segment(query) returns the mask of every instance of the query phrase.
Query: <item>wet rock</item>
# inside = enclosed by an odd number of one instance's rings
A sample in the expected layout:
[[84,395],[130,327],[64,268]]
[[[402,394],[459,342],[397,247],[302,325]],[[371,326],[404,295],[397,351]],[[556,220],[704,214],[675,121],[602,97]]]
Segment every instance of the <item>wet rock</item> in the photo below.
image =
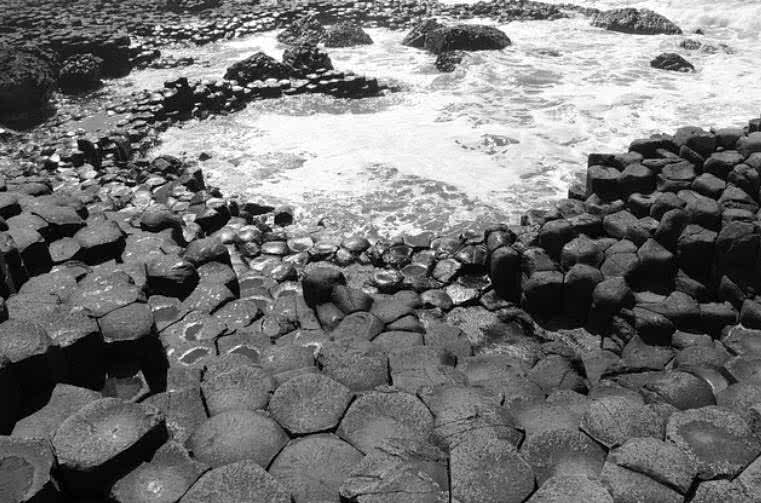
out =
[[694,503],[712,503],[716,502],[727,503],[745,503],[753,500],[753,496],[749,493],[742,484],[725,480],[713,480],[700,483],[697,488],[694,496],[691,501]]
[[253,460],[248,459],[215,468],[204,474],[188,491],[181,499],[180,503],[205,503],[211,501],[222,503],[234,503],[244,501],[259,501],[271,503],[291,503],[291,496],[285,487]]
[[341,22],[327,28],[322,41],[326,47],[332,48],[335,47],[351,47],[359,45],[368,45],[373,44],[371,37],[358,25],[352,22]]
[[61,496],[56,483],[52,477],[52,470],[55,465],[55,458],[48,442],[42,439],[25,439],[10,437],[0,437],[0,479],[3,483],[2,490],[3,501],[9,503],[58,501]]
[[435,19],[426,19],[415,25],[409,33],[405,37],[402,42],[402,45],[419,48],[424,48],[426,37],[431,31],[445,27]]
[[650,66],[657,69],[681,72],[688,72],[695,71],[694,66],[680,55],[676,53],[662,53],[654,58],[650,63]]
[[157,409],[151,406],[126,402],[112,398],[105,398],[90,403],[64,421],[57,430],[52,440],[59,466],[62,480],[68,491],[77,494],[101,494],[109,489],[113,483],[145,460],[150,458],[158,447],[166,440],[167,434],[163,417]]
[[190,458],[189,454],[181,444],[174,442],[169,442],[159,449],[150,462],[144,463],[117,482],[111,490],[110,497],[113,501],[120,503],[160,503],[168,501],[178,501],[208,468],[204,465]]
[[468,25],[445,26],[430,30],[425,37],[424,48],[429,51],[438,54],[454,51],[500,50],[512,44],[510,40],[505,33],[495,27],[483,25]]
[[260,413],[246,410],[231,410],[217,415],[204,422],[193,434],[188,441],[188,446],[196,459],[212,467],[218,467],[248,459],[263,467],[267,466],[289,439],[275,421]]
[[681,34],[682,30],[672,22],[663,16],[647,9],[622,8],[601,12],[595,15],[592,21],[593,26],[602,28],[613,31],[617,31],[625,33],[646,35],[665,34]]
[[283,54],[283,63],[292,68],[295,76],[300,77],[304,77],[308,74],[313,73],[320,69],[327,70],[332,70],[333,66],[328,54],[321,50],[315,45],[307,43],[299,43],[301,44],[286,49]]
[[462,62],[466,55],[464,51],[455,50],[457,51],[448,51],[439,54],[436,59],[434,65],[439,71],[447,73],[454,71],[457,67]]
[[562,273],[558,271],[541,271],[533,274],[523,282],[522,286],[525,308],[531,313],[542,316],[549,316],[562,310],[563,286],[564,277]]
[[228,80],[233,80],[237,82],[241,85],[245,85],[257,80],[263,81],[271,78],[276,79],[287,79],[291,71],[288,66],[261,52],[257,52],[251,56],[241,61],[234,64],[227,69],[224,78]]
[[315,501],[337,501],[340,488],[363,458],[363,454],[353,447],[332,434],[318,434],[296,439],[285,446],[272,463],[268,471],[291,493],[295,503]]
[[414,395],[407,393],[389,390],[370,392],[361,396],[351,404],[340,424],[336,434],[364,453],[368,453],[387,439],[392,438],[409,439],[413,441],[427,438],[433,428],[433,418],[427,407]]
[[342,273],[337,269],[326,267],[318,267],[309,271],[302,280],[302,286],[304,298],[308,306],[312,307],[329,302],[332,297],[334,287],[340,285],[346,285],[346,280]]
[[101,76],[103,61],[102,59],[92,54],[79,54],[70,57],[63,61],[59,75],[59,85],[64,92],[71,93],[77,93],[96,89],[102,85]]

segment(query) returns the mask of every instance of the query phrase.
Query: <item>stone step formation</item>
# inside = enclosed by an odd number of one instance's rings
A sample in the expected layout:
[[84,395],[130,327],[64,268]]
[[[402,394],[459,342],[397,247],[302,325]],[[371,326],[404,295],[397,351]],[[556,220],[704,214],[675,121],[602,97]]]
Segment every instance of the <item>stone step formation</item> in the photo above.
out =
[[629,152],[590,154],[586,180],[550,211],[529,212],[520,224],[442,237],[427,233],[377,241],[332,235],[329,229],[299,224],[291,209],[224,197],[206,184],[199,168],[171,157],[126,160],[93,144],[74,153],[75,168],[7,169],[0,193],[2,323],[0,327],[1,475],[11,501],[251,501],[495,501],[730,501],[756,501],[761,449],[761,318],[758,221],[761,160],[761,120],[753,119],[747,127],[709,130],[686,126],[673,134],[632,141]]
[[[0,163],[0,502],[401,502],[755,502],[761,493],[761,289],[759,210],[761,199],[761,118],[743,128],[705,129],[693,127],[632,142],[627,153],[591,153],[585,179],[550,211],[530,211],[519,224],[439,236],[429,232],[372,241],[300,221],[292,208],[226,196],[207,184],[198,164],[168,156],[144,158],[144,141],[166,124],[207,113],[228,113],[247,100],[300,92],[321,92],[339,96],[362,89],[378,90],[373,80],[326,68],[325,59],[314,46],[291,54],[288,65],[301,71],[298,78],[266,80],[251,72],[281,64],[260,55],[242,67],[252,80],[191,83],[181,78],[114,109],[119,132],[98,138],[72,137],[64,144],[49,142]],[[125,16],[120,3],[99,2],[100,25],[118,21],[131,32],[152,26],[158,41],[198,34],[198,44],[240,30],[245,23],[219,27],[232,11],[228,2],[174,0],[166,4],[134,1],[149,17]],[[327,19],[398,19],[399,26],[438,11],[457,16],[557,17],[570,10],[525,1],[460,6],[387,2],[364,11],[365,4],[307,4]],[[94,2],[76,2],[57,12],[51,3],[5,14],[0,25],[12,37],[22,29],[71,26]],[[510,44],[501,34],[474,28],[425,23],[409,34],[410,45],[438,52],[441,46],[458,51],[457,33],[489,46]],[[595,23],[619,32],[676,33],[665,17],[627,9],[595,17]],[[199,30],[155,28],[159,21],[173,26],[200,8],[212,19]],[[295,9],[273,8],[259,27],[291,23]],[[88,61],[110,55],[87,45]]]

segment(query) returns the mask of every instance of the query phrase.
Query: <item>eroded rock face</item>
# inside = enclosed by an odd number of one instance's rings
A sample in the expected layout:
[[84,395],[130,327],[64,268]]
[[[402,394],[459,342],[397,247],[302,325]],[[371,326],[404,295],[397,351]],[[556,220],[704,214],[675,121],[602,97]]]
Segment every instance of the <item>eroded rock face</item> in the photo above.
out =
[[40,51],[32,49],[0,48],[0,120],[7,121],[23,120],[43,111],[56,87],[58,70],[53,60],[47,57]]
[[646,35],[665,34],[681,34],[682,30],[667,18],[650,10],[646,9],[623,8],[601,12],[593,18],[592,25],[612,31],[617,31],[625,33]]

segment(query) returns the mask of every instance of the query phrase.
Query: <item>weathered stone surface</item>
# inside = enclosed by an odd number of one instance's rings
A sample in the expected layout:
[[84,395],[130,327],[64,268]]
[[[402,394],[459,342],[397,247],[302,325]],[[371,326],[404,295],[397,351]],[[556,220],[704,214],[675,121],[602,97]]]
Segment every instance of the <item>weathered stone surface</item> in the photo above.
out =
[[313,501],[337,501],[340,487],[362,460],[364,454],[332,434],[316,434],[294,440],[287,444],[273,461],[268,471],[291,493],[295,503],[305,503]]
[[340,424],[336,433],[365,454],[388,438],[407,438],[413,441],[427,438],[433,428],[433,418],[429,410],[418,398],[411,394],[388,389],[381,391],[373,391],[361,396],[351,404]]
[[166,440],[167,434],[164,419],[159,410],[151,406],[126,402],[112,398],[103,398],[86,405],[63,422],[55,433],[52,442],[61,472],[62,480],[69,491],[79,494],[86,493],[98,494],[108,490],[114,482],[145,460],[150,458],[158,447]]
[[231,410],[217,415],[209,419],[196,430],[188,441],[188,446],[198,460],[212,467],[218,467],[248,459],[263,467],[267,466],[288,440],[288,437],[276,422],[260,413],[246,410]]
[[254,461],[249,459],[228,464],[216,468],[204,474],[188,491],[181,499],[180,503],[206,503],[212,501],[219,503],[239,503],[245,501],[259,501],[271,503],[291,503],[291,497],[287,490],[277,480]]

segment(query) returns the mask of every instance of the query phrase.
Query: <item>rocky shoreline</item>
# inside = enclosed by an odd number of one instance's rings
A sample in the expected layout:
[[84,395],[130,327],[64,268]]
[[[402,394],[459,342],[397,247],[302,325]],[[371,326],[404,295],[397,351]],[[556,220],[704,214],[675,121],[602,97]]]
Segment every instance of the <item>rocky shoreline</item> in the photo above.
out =
[[[140,153],[162,126],[195,114],[233,111],[248,99],[278,96],[302,85],[253,77],[246,85],[171,82],[159,93],[146,93],[123,107],[136,118],[121,125],[122,132],[101,138],[71,137],[63,147],[52,139],[0,164],[0,472],[0,488],[11,502],[401,502],[755,502],[761,493],[761,289],[759,207],[761,192],[761,119],[752,119],[745,128],[705,129],[693,127],[632,142],[627,152],[589,154],[586,178],[550,211],[530,211],[520,223],[452,235],[418,234],[373,241],[294,219],[292,208],[227,197],[206,183],[198,165],[165,155],[148,160]],[[301,66],[304,92],[375,88],[334,70]],[[459,49],[460,26],[409,40],[421,47]],[[451,7],[450,12],[508,15],[512,2]],[[282,69],[279,62],[259,56],[235,70],[237,78],[253,69]],[[327,61],[311,47],[286,59],[325,66]],[[395,4],[402,13],[429,14],[436,4]],[[172,9],[214,6],[200,2],[171,3]],[[20,16],[0,26],[22,27],[31,17]],[[489,31],[489,44],[511,42]],[[483,42],[484,32],[475,29],[466,38]],[[340,6],[325,11],[350,16]]]

